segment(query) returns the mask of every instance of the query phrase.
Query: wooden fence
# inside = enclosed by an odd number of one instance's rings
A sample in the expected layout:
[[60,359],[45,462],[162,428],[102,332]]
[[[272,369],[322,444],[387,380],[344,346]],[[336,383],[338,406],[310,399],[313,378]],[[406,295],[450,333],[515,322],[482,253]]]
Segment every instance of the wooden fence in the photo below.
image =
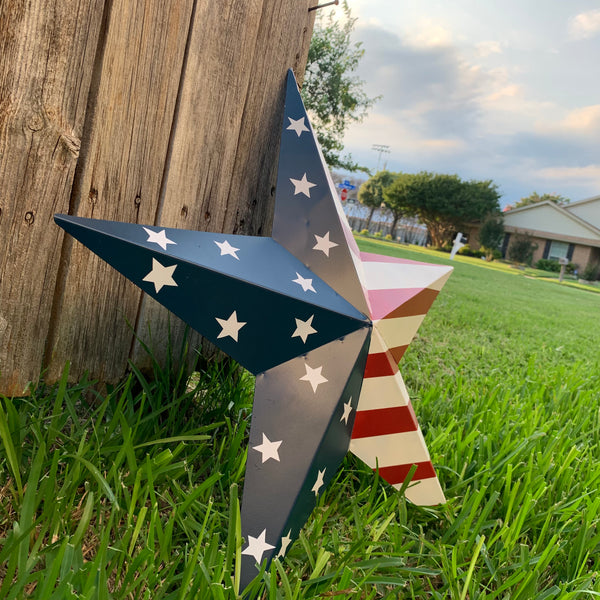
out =
[[[71,360],[73,379],[86,371],[102,381],[114,381],[123,375],[129,358],[143,365],[145,359],[133,333],[146,340],[149,324],[154,341],[166,338],[167,312],[53,224],[54,213],[192,229],[269,235],[286,69],[291,68],[302,77],[313,25],[315,0],[1,0],[0,9],[0,394],[18,394],[44,370],[47,382],[58,379],[66,360]],[[175,346],[181,339],[183,326],[172,316],[170,325]],[[160,357],[165,345],[153,343]]]

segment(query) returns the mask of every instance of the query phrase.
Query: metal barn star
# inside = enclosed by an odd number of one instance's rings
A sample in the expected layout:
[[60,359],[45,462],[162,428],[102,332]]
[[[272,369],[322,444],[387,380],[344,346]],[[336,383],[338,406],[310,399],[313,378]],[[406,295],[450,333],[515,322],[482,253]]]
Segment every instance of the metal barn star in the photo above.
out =
[[350,230],[290,70],[288,74],[284,122],[282,129],[273,234],[268,238],[190,231],[55,215],[56,223],[257,376],[242,503],[242,583],[243,587],[257,574],[257,563],[285,555],[349,449],[393,485],[400,486],[414,463],[418,468],[406,496],[418,504],[435,504],[445,501],[397,365],[438,292],[452,268],[360,253]]

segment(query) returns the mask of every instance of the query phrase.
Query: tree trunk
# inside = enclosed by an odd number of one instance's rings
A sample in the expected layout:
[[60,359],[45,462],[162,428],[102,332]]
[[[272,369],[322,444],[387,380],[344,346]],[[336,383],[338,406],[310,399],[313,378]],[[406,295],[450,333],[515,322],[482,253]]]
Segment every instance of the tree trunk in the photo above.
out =
[[373,206],[370,210],[369,216],[367,222],[366,227],[367,231],[370,227],[371,222],[374,212],[375,211],[377,207]]

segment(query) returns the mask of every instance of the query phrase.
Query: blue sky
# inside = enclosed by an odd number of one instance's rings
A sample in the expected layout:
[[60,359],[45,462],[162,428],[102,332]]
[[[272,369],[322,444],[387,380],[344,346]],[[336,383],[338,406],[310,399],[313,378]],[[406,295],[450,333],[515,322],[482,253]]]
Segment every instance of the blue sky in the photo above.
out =
[[369,96],[383,96],[363,122],[352,126],[345,136],[345,146],[355,160],[375,170],[378,156],[370,147],[374,144],[390,145],[391,154],[385,156],[389,170],[411,172],[426,170],[457,174],[464,178],[491,179],[501,188],[502,204],[512,203],[534,191],[562,194],[574,201],[600,193],[600,2],[583,0],[445,0],[349,0],[352,15],[357,18],[354,37],[366,50],[358,72]]

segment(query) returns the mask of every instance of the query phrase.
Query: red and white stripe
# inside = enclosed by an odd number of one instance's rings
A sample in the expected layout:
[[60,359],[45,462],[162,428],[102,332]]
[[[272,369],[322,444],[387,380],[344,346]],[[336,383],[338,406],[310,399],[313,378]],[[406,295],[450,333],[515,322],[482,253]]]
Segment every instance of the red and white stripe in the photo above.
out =
[[453,268],[363,253],[364,276],[374,328],[350,446],[350,450],[373,469],[378,468],[381,477],[399,489],[413,465],[417,467],[406,496],[418,505],[435,505],[446,501],[432,464],[426,445],[397,365],[415,334],[437,294],[449,276]]

